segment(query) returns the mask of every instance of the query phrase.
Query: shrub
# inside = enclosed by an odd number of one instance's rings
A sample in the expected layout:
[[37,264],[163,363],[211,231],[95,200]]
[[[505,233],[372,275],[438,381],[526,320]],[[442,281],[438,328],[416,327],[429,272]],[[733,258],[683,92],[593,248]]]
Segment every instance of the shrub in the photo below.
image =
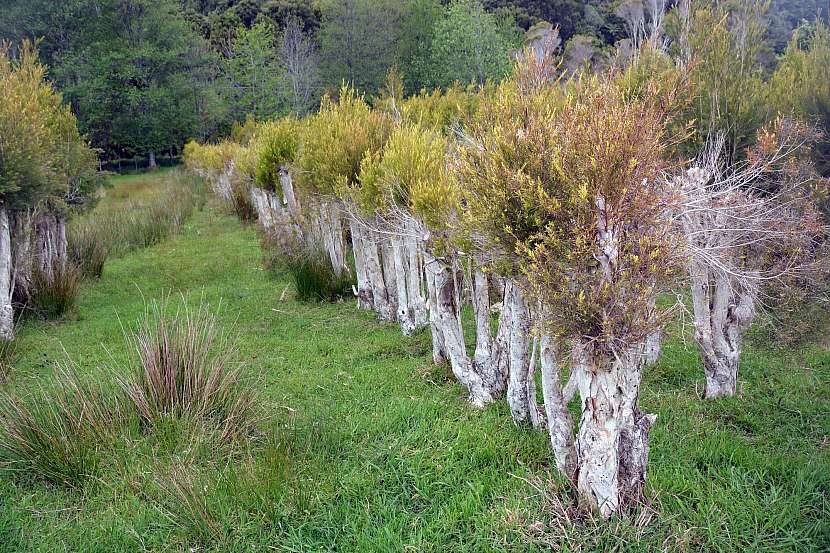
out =
[[101,278],[105,263],[108,256],[108,250],[97,230],[89,225],[70,225],[67,238],[69,259],[80,269],[83,275],[88,278]]
[[33,270],[29,297],[30,307],[39,315],[46,318],[54,318],[62,316],[70,310],[76,302],[79,294],[82,277],[82,270],[70,260],[62,262],[56,259],[49,271],[37,266]]
[[144,424],[151,424],[164,417],[184,418],[211,423],[223,441],[253,435],[258,422],[257,410],[258,396],[254,382],[244,376],[241,366],[231,364],[237,350],[228,334],[220,331],[215,317],[204,303],[195,311],[190,310],[184,301],[172,317],[166,314],[166,302],[162,301],[146,314],[138,329],[131,333],[128,339],[137,353],[138,361],[130,374],[118,380]]
[[112,443],[116,430],[124,421],[118,399],[93,380],[80,380],[73,368],[62,367],[58,371],[54,389],[39,388],[32,394],[19,396],[11,392],[0,391],[0,468],[76,488],[97,471],[102,451]]
[[314,246],[307,246],[285,256],[284,265],[291,278],[297,293],[297,298],[301,301],[332,301],[343,297],[348,294],[352,284],[351,278],[346,275],[339,275],[334,271],[328,256],[321,248]]

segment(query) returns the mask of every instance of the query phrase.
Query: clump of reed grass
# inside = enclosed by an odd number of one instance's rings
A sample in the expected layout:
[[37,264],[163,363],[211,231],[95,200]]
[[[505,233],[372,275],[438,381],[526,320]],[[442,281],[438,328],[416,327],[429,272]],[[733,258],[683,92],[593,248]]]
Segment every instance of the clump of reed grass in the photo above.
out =
[[39,386],[32,392],[24,395],[9,391],[0,391],[0,469],[72,487],[79,487],[89,478],[96,474],[104,451],[111,445],[124,420],[121,401],[99,382],[79,377],[74,367],[59,367],[52,387]]
[[76,304],[79,295],[82,278],[82,271],[73,261],[56,259],[48,269],[37,265],[33,268],[29,292],[29,307],[37,314],[45,318],[56,318],[64,315]]
[[258,408],[259,395],[255,382],[246,376],[242,366],[233,362],[237,350],[229,334],[221,330],[207,304],[202,303],[193,311],[183,299],[176,313],[168,316],[166,301],[153,304],[136,330],[129,334],[128,339],[138,359],[131,372],[118,380],[144,424],[151,424],[165,417],[182,418],[211,424],[222,441],[232,441],[254,435],[259,421]]

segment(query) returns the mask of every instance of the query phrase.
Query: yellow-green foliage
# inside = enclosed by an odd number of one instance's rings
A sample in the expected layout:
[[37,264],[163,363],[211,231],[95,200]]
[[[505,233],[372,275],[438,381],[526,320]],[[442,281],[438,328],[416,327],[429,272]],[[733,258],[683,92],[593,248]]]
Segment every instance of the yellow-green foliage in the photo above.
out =
[[445,91],[436,90],[430,93],[423,91],[419,94],[408,98],[401,102],[400,110],[401,118],[405,124],[416,125],[446,133],[454,127],[465,124],[477,111],[483,92],[476,92],[470,89],[466,90],[461,89],[457,84]]
[[301,125],[295,118],[284,118],[277,121],[264,123],[258,126],[255,135],[250,144],[250,148],[254,151],[256,182],[260,187],[268,189],[278,189],[277,185],[279,181],[279,167],[294,161],[298,148]]
[[432,228],[444,227],[458,205],[458,193],[452,173],[448,169],[447,164],[449,144],[446,138],[437,132],[416,126],[398,128],[390,136],[381,154],[365,158],[360,177],[362,188],[368,192],[363,197],[375,201],[377,207],[381,209],[390,203],[409,210]]
[[830,142],[827,135],[830,131],[830,32],[827,25],[817,19],[814,31],[807,37],[799,30],[795,34],[770,81],[770,98],[773,108],[784,114],[792,114],[818,126],[825,135],[815,146],[814,157],[818,168],[823,176],[830,176]]
[[194,141],[190,141],[185,147],[184,153],[185,163],[188,168],[198,173],[207,174],[218,174],[225,170],[231,161],[235,161],[242,151],[243,147],[236,143],[229,141],[224,141],[217,144],[210,144],[200,145]]
[[319,112],[309,118],[302,135],[302,143],[296,165],[298,169],[296,176],[300,187],[310,192],[327,195],[359,185],[358,177],[363,159],[366,155],[381,149],[389,134],[392,124],[388,114],[371,110],[363,98],[350,88],[342,87],[338,101],[324,98]]
[[78,132],[76,119],[68,107],[62,103],[62,98],[45,79],[45,68],[38,61],[36,49],[32,43],[26,41],[21,45],[17,59],[11,58],[7,47],[0,47],[0,195],[5,206],[26,207],[48,199],[54,207],[68,200],[77,204],[90,195],[92,184],[96,173],[97,157]]
[[[665,205],[660,183],[666,167],[664,145],[665,114],[648,94],[642,99],[628,99],[612,77],[579,77],[569,83],[567,93],[557,92],[558,86],[526,93],[510,91],[508,82],[492,104],[482,107],[482,118],[469,130],[473,144],[463,150],[459,166],[466,221],[485,240],[487,249],[495,248],[510,270],[523,272],[541,299],[552,308],[546,322],[554,333],[596,337],[601,345],[617,339],[633,340],[650,312],[648,302],[656,284],[671,271],[671,241],[664,215]],[[610,276],[598,270],[598,226],[601,212],[613,226],[618,250]]]
[[256,135],[261,126],[250,114],[242,125],[238,122],[234,122],[231,131],[230,139],[244,146],[249,144],[249,143]]

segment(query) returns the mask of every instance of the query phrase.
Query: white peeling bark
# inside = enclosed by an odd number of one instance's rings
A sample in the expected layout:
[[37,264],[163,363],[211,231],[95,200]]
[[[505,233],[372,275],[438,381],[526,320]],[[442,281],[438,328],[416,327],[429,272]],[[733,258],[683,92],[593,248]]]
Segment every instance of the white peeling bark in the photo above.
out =
[[274,221],[272,216],[271,209],[266,193],[263,189],[256,187],[252,187],[250,191],[252,204],[256,213],[258,224],[264,229],[268,231],[274,229]]
[[398,301],[398,290],[396,273],[394,259],[394,253],[391,241],[388,237],[381,237],[378,243],[383,273],[383,277],[387,291],[387,296],[392,316],[390,320],[397,321]]
[[398,235],[391,238],[391,250],[393,258],[396,283],[397,299],[397,319],[402,332],[406,336],[412,335],[415,329],[414,315],[409,302],[409,296],[407,288],[407,274],[410,269],[407,262],[408,258],[405,251],[405,246],[404,239]]
[[460,309],[453,271],[447,265],[432,257],[427,253],[426,265],[428,273],[433,280],[436,297],[436,322],[439,327],[443,338],[444,346],[452,370],[457,379],[469,392],[470,402],[475,406],[480,408],[493,401],[493,398],[468,355],[466,349],[461,321],[458,315]]
[[425,284],[424,271],[424,259],[420,237],[423,233],[418,225],[413,221],[408,226],[408,233],[405,238],[405,244],[408,255],[407,289],[409,298],[409,304],[412,311],[413,320],[416,330],[426,327],[429,322],[426,298],[424,291]]
[[[511,284],[505,300],[509,305],[511,316],[509,344],[509,372],[507,388],[507,401],[510,408],[513,420],[518,424],[533,423],[531,409],[536,410],[536,397],[530,398],[529,369],[531,349],[530,330],[530,314],[519,285]],[[535,383],[533,389],[535,393]]]
[[644,344],[639,344],[611,360],[595,359],[588,344],[576,343],[573,349],[573,363],[580,368],[576,373],[582,408],[579,430],[577,434],[577,452],[579,461],[577,487],[581,499],[597,512],[607,518],[619,510],[621,506],[640,497],[645,482],[648,453],[648,433],[657,416],[641,413],[638,406],[639,392],[644,361],[643,352]]
[[548,432],[557,468],[562,474],[572,482],[576,481],[577,455],[574,440],[573,422],[564,396],[561,381],[560,353],[558,345],[554,339],[547,335],[542,335],[540,342],[541,378]]
[[727,277],[721,273],[708,270],[702,263],[691,261],[689,265],[693,307],[695,318],[695,339],[702,358],[706,380],[704,396],[709,399],[732,396],[736,393],[743,337],[755,318],[755,292],[743,286],[731,283]]
[[365,257],[366,246],[364,242],[363,233],[360,223],[352,218],[350,218],[349,223],[352,242],[352,247],[355,259],[355,268],[357,283],[356,295],[358,300],[358,307],[361,309],[372,309],[374,305],[373,294],[370,278],[368,274],[367,263]]
[[10,221],[8,210],[4,207],[0,207],[0,340],[10,341],[14,339],[14,314],[12,304],[12,253]]
[[425,257],[425,274],[428,297],[428,303],[429,319],[432,342],[433,360],[434,364],[442,364],[449,361],[449,357],[446,349],[445,342],[438,309],[438,290],[436,286],[436,269],[431,265],[439,262],[427,254]]
[[373,308],[381,321],[395,321],[395,311],[389,295],[390,291],[387,287],[379,247],[377,233],[368,228],[362,228],[360,231],[367,277],[371,287]]

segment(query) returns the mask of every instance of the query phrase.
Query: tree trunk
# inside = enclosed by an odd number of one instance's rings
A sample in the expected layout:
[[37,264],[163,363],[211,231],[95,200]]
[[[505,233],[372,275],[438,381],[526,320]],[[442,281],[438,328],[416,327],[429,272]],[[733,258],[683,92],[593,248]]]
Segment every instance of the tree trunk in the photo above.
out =
[[428,296],[429,320],[432,340],[433,362],[436,364],[442,364],[449,361],[449,357],[446,348],[445,341],[438,311],[438,291],[436,285],[436,274],[437,270],[432,265],[440,262],[426,254],[424,266]]
[[459,314],[458,296],[455,283],[456,279],[450,267],[427,254],[426,264],[428,273],[434,279],[436,320],[452,370],[457,379],[469,392],[470,402],[475,406],[481,408],[494,400],[466,351],[462,326]]
[[755,317],[755,291],[739,284],[730,282],[727,276],[719,272],[710,271],[701,263],[691,262],[689,268],[695,324],[695,338],[703,362],[706,381],[704,397],[710,399],[733,396],[737,391],[737,385],[743,337]]
[[390,298],[390,291],[387,287],[379,247],[377,235],[373,230],[366,228],[360,231],[361,237],[364,247],[364,258],[369,282],[371,287],[373,307],[381,321],[395,321],[395,311]]
[[398,290],[393,248],[389,237],[381,237],[378,244],[382,266],[382,273],[387,293],[387,298],[390,306],[391,316],[390,320],[397,322],[398,300]]
[[408,285],[407,278],[408,272],[413,269],[408,266],[408,257],[406,254],[404,240],[401,236],[393,236],[391,239],[391,249],[393,257],[397,295],[397,319],[402,332],[406,336],[412,335],[415,329],[414,314],[411,308],[409,300],[410,295],[407,289]]
[[365,255],[366,246],[364,242],[363,231],[359,222],[350,217],[349,223],[352,242],[352,247],[355,259],[355,268],[357,283],[357,289],[356,293],[358,301],[358,307],[365,310],[372,309],[374,305],[373,294],[370,277],[369,277]]
[[271,212],[271,208],[265,190],[257,187],[251,187],[251,199],[256,215],[258,223],[264,230],[269,232],[275,229],[274,221]]
[[424,269],[423,262],[422,241],[420,237],[423,233],[417,223],[411,222],[408,226],[408,232],[405,238],[405,244],[408,255],[408,263],[409,267],[407,285],[410,306],[412,310],[415,329],[421,329],[428,325],[429,321],[424,290]]
[[542,386],[548,431],[557,468],[562,474],[572,482],[576,482],[577,455],[574,441],[573,422],[567,405],[568,401],[564,398],[561,380],[560,351],[557,343],[549,335],[542,335],[540,346],[540,356],[542,376]]
[[32,210],[28,210],[14,212],[9,215],[11,223],[12,267],[12,300],[23,304],[28,303],[34,266],[34,227]]
[[[507,399],[514,422],[518,424],[526,424],[535,422],[531,410],[536,411],[535,384],[529,381],[529,371],[531,350],[530,329],[530,315],[520,287],[513,282],[509,286],[509,294],[506,293],[506,301],[510,307],[511,319],[509,345],[509,372],[507,390]],[[535,397],[528,397],[532,389]]]
[[0,340],[9,341],[14,340],[14,314],[12,304],[12,257],[11,234],[9,214],[5,207],[0,207]]
[[148,154],[149,161],[148,162],[148,168],[151,169],[155,169],[157,166],[156,161],[155,152],[151,150]]
[[640,413],[638,403],[644,360],[644,343],[639,344],[611,359],[594,355],[589,344],[577,343],[573,349],[573,361],[579,368],[576,373],[582,408],[582,412],[577,439],[578,468],[577,489],[581,500],[594,510],[607,518],[619,511],[621,507],[641,497],[646,475],[648,451],[648,433],[657,416]]

